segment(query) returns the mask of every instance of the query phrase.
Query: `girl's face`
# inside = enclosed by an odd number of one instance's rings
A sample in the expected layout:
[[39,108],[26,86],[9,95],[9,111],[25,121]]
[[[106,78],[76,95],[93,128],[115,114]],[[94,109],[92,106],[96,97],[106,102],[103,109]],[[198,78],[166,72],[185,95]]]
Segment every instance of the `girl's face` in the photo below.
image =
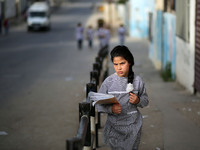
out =
[[114,68],[116,72],[119,77],[128,77],[129,70],[129,66],[130,66],[127,60],[120,56],[115,57],[113,58],[113,62]]

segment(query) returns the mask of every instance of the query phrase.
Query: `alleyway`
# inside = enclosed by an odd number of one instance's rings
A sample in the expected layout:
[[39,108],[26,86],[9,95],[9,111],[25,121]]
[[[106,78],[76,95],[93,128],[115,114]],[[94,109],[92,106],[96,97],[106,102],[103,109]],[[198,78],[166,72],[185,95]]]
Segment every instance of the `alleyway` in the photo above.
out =
[[[200,110],[200,98],[197,96],[191,95],[175,82],[164,82],[161,77],[159,72],[155,69],[148,57],[148,40],[143,40],[133,39],[127,38],[126,44],[133,53],[135,58],[135,64],[134,69],[136,74],[142,76],[146,84],[147,91],[149,96],[150,103],[148,107],[140,109],[143,115],[144,124],[143,126],[142,137],[140,145],[140,150],[196,150],[200,149],[199,139],[200,137],[200,118],[199,114]],[[113,37],[111,44],[111,48],[116,45],[118,41],[116,37]],[[114,72],[112,64],[110,62],[110,74]],[[100,149],[105,149],[105,146]]]
[[[22,87],[22,91],[11,97],[0,101],[0,131],[6,131],[9,135],[0,135],[0,150],[7,150],[15,149],[19,150],[31,149],[56,150],[65,150],[65,139],[71,137],[76,133],[78,125],[78,103],[85,99],[85,84],[89,82],[89,70],[90,72],[98,49],[98,43],[96,40],[93,51],[86,48],[86,44],[82,51],[77,51],[74,41],[62,41],[63,37],[70,39],[71,35],[67,35],[61,32],[59,27],[65,28],[64,23],[62,26],[56,26],[54,29],[61,33],[56,37],[62,40],[58,42],[59,50],[54,47],[47,52],[58,50],[62,52],[52,56],[51,65],[39,74],[35,74],[36,78],[34,83],[30,83],[29,87]],[[134,69],[135,73],[141,76],[145,83],[149,97],[150,103],[148,107],[140,109],[143,115],[144,122],[141,141],[139,150],[200,150],[200,145],[199,141],[200,137],[200,97],[191,95],[175,82],[165,82],[161,79],[160,74],[153,66],[148,56],[149,44],[148,40],[131,39],[127,37],[125,44],[132,52],[135,58],[135,64]],[[63,12],[73,11],[75,7],[87,8],[89,5],[78,2],[76,6],[74,3],[73,7],[65,5],[62,9],[58,11],[57,16],[53,19],[59,24],[59,17],[71,20],[62,16]],[[96,19],[100,14],[95,12],[84,24],[96,24]],[[110,43],[110,50],[119,43],[116,34],[113,34]],[[21,32],[22,26],[13,29],[15,35],[11,34],[9,39],[15,38],[18,33],[16,31]],[[0,50],[0,57],[8,50],[11,52],[18,49],[7,49],[7,44],[4,50]],[[99,150],[109,150],[109,148],[104,146],[101,141]],[[114,71],[111,61],[109,64],[109,72],[111,75]],[[7,76],[7,78],[18,79],[22,76]],[[102,130],[99,130],[99,142],[101,140]],[[102,114],[102,127],[106,116]],[[69,27],[67,32],[71,32],[72,25],[68,24]],[[24,51],[28,49],[26,48],[19,49],[19,51]],[[5,78],[3,72],[0,77]],[[0,37],[1,43],[4,37]],[[49,64],[48,58],[45,63]],[[73,70],[70,68],[76,68]],[[35,68],[39,66],[38,64]]]
[[[141,141],[140,146],[140,150],[196,150],[200,149],[200,145],[199,141],[200,135],[200,97],[198,96],[192,95],[188,92],[181,86],[175,81],[171,82],[164,82],[161,77],[160,72],[156,70],[149,58],[149,44],[148,40],[142,40],[130,38],[127,37],[126,44],[133,53],[135,60],[135,64],[134,69],[135,73],[143,77],[144,82],[145,80],[147,90],[149,97],[150,103],[148,107],[140,109],[143,115],[144,122]],[[110,50],[119,43],[116,34],[113,35],[111,42]],[[109,73],[111,74],[114,72],[112,63],[110,62],[110,69]],[[103,146],[102,150],[106,148]]]

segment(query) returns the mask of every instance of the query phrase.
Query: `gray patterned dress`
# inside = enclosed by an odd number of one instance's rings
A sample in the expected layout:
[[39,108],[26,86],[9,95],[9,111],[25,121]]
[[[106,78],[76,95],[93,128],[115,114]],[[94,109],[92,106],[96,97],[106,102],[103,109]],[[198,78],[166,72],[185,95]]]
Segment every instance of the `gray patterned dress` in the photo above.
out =
[[99,93],[111,94],[115,96],[119,102],[122,108],[121,114],[116,114],[112,113],[112,105],[98,104],[96,109],[100,112],[104,112],[108,114],[106,123],[104,129],[103,137],[103,141],[105,144],[110,146],[112,150],[130,150],[137,149],[140,141],[141,130],[142,124],[142,116],[137,107],[144,107],[148,105],[148,98],[145,87],[144,88],[144,83],[141,78],[141,77],[135,75],[133,83],[134,91],[134,93],[138,95],[140,99],[140,102],[136,105],[129,103],[129,93],[126,92],[127,81],[128,77],[120,77],[116,74],[112,74],[112,75],[105,79],[100,88]]

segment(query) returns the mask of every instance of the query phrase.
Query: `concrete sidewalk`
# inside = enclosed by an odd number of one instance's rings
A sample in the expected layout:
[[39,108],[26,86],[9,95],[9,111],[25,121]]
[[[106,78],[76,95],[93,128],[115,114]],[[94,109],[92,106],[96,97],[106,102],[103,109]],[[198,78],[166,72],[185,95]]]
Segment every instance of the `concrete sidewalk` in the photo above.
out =
[[[191,95],[175,82],[164,82],[160,76],[160,72],[155,69],[151,61],[148,57],[148,44],[149,44],[147,40],[140,40],[128,38],[126,44],[132,52],[134,56],[135,60],[135,64],[134,69],[135,73],[141,76],[144,80],[149,97],[150,102],[149,106],[140,110],[143,115],[143,125],[142,136],[140,146],[140,150],[195,150],[200,149],[199,139],[200,137],[200,118],[199,114],[200,110],[200,98],[197,96]],[[118,43],[117,37],[113,37],[111,41],[111,50]],[[110,74],[114,73],[113,67],[110,61]],[[102,115],[103,120],[106,120],[106,114]],[[101,144],[102,147],[98,149],[106,150],[106,148]],[[102,131],[99,134],[101,137]]]
[[[189,93],[176,82],[164,82],[160,76],[160,72],[155,69],[151,61],[148,56],[149,43],[148,40],[142,40],[129,38],[127,37],[125,45],[131,50],[134,56],[135,60],[135,64],[134,69],[135,73],[141,76],[144,80],[149,97],[150,104],[146,108],[140,109],[143,116],[143,125],[142,136],[139,150],[196,150],[200,149],[200,145],[199,141],[200,137],[200,97],[193,95]],[[105,114],[102,114],[102,123],[101,121],[102,128],[99,132],[99,136],[100,150],[107,150],[110,149],[101,143],[101,138],[103,126],[105,124],[106,116]],[[110,44],[110,50],[115,46],[119,44],[116,34],[117,31],[114,31],[114,35],[111,39]],[[94,13],[89,20],[88,24],[95,22],[95,18],[102,17],[98,12],[94,12]],[[109,72],[111,75],[114,71],[112,63],[110,61],[109,66]]]
[[148,41],[143,40],[139,41],[132,41],[129,43],[127,43],[128,47],[132,50],[135,57],[135,62],[136,64],[135,69],[136,73],[141,75],[144,79],[149,96],[150,103],[149,107],[145,108],[141,110],[144,116],[144,123],[143,134],[141,142],[141,150],[154,149],[177,150],[195,150],[200,149],[199,139],[200,137],[200,118],[199,114],[200,108],[200,98],[196,96],[190,94],[181,87],[178,83],[174,82],[164,82],[160,76],[160,72],[156,71],[148,57]]
[[[157,75],[158,72],[155,71],[149,59],[148,58],[148,41],[144,40],[139,40],[128,38],[126,42],[126,46],[131,50],[135,58],[135,65],[134,69],[135,73],[140,75],[143,79],[146,84],[147,91],[149,95],[150,103],[148,107],[141,109],[140,110],[143,115],[144,121],[142,135],[141,143],[140,144],[140,150],[153,150],[157,148],[158,149],[163,149],[163,131],[162,114],[161,112],[151,100],[151,92],[150,87],[151,77]],[[111,49],[118,44],[118,40],[116,36],[111,39],[111,44],[110,49]],[[112,63],[110,61],[109,66],[109,72],[111,75],[114,71]],[[106,114],[102,114],[102,128],[105,123],[106,118]],[[106,150],[110,148],[106,147],[105,147],[101,142],[99,150]],[[101,129],[99,133],[99,141],[101,141],[102,129]]]

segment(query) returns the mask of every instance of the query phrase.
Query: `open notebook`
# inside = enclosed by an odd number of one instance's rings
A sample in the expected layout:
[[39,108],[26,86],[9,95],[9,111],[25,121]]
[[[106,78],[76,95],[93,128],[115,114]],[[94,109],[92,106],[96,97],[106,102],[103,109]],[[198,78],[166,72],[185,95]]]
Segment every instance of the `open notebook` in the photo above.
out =
[[110,104],[119,103],[115,97],[113,95],[100,93],[93,92],[89,92],[88,96],[89,96],[90,101],[93,101],[93,106],[96,104]]

